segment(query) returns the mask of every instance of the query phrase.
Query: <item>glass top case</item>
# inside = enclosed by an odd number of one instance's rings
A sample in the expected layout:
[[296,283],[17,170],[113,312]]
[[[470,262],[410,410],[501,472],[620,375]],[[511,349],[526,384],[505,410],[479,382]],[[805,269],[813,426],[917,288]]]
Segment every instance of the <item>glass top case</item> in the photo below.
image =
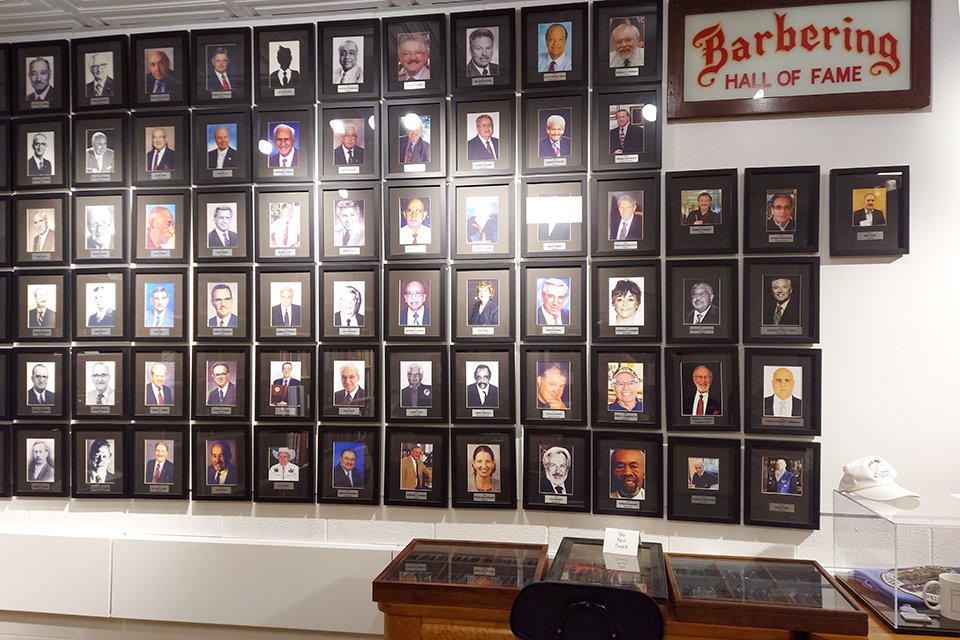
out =
[[624,558],[616,556],[605,557],[603,553],[603,539],[564,538],[550,567],[546,580],[553,581],[617,586],[634,589],[650,595],[660,604],[666,604],[668,597],[666,574],[661,545],[657,543],[641,543],[635,565],[629,568],[619,568],[617,561]]
[[540,545],[523,545],[426,541],[414,541],[396,559],[381,578],[386,581],[399,582],[422,582],[482,586],[494,586],[520,588],[538,579],[538,568],[545,548]]

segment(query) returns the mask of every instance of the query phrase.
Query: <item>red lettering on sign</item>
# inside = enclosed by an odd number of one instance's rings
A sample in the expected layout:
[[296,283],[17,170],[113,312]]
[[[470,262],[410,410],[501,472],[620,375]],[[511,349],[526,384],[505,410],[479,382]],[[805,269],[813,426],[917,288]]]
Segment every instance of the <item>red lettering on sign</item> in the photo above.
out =
[[710,78],[708,82],[704,82],[704,76],[717,73],[727,63],[728,53],[724,47],[725,39],[723,32],[722,25],[718,23],[702,30],[694,36],[692,43],[694,47],[703,49],[702,54],[705,62],[705,66],[698,76],[698,84],[704,87],[712,86],[716,78]]
[[816,28],[811,24],[801,30],[801,46],[808,51],[813,51],[819,43],[816,39],[818,32]]
[[777,51],[790,51],[796,46],[796,31],[792,27],[788,28],[784,28],[787,13],[781,14],[774,12],[775,19],[777,24]]
[[751,57],[750,52],[750,45],[744,38],[740,37],[733,42],[732,57],[734,61],[741,61],[749,59]]
[[822,68],[815,68],[811,70],[811,84],[821,84],[836,83],[857,82],[861,82],[861,66],[848,67]]

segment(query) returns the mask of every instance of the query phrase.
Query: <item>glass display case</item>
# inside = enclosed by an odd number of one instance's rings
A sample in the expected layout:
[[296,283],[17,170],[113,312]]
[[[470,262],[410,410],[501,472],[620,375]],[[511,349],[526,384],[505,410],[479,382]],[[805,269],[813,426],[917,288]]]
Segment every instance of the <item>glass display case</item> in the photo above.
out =
[[648,542],[640,544],[636,558],[603,553],[603,540],[564,537],[546,577],[547,581],[569,582],[626,587],[651,595],[658,604],[666,604],[668,600],[667,584],[661,544]]

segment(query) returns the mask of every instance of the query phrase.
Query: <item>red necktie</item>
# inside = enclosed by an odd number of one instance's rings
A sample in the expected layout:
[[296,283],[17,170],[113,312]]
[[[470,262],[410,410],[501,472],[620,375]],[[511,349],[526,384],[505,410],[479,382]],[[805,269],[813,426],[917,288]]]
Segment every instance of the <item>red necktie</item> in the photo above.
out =
[[486,147],[489,154],[491,158],[496,159],[496,157],[494,154],[490,141],[486,141]]
[[225,75],[221,75],[222,85],[224,90],[230,90],[231,88],[229,83]]
[[157,404],[159,405],[163,405],[164,401],[162,393],[162,388],[158,390],[157,397]]
[[412,159],[413,148],[413,144],[408,144],[408,151],[407,151],[405,163],[410,163]]
[[417,244],[417,234],[416,232],[412,234],[413,242],[413,244]]
[[159,162],[160,152],[155,150],[154,152],[155,156],[153,171],[157,171],[158,170]]
[[696,415],[704,415],[704,408],[703,395],[700,393],[696,409]]
[[553,73],[556,69],[556,63],[555,61],[551,61],[548,71],[549,72]]
[[161,467],[161,463],[155,463],[155,470],[153,476],[152,482],[157,483],[159,478]]

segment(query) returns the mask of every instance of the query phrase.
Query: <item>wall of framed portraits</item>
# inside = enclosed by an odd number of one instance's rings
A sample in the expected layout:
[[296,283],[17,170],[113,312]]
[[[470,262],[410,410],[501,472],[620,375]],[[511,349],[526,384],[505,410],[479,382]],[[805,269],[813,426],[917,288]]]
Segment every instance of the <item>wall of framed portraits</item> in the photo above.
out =
[[[831,493],[846,462],[876,452],[897,467],[902,483],[923,494],[945,490],[925,469],[949,467],[957,436],[934,402],[947,397],[955,336],[916,314],[919,308],[954,317],[960,302],[931,290],[956,258],[945,194],[954,170],[949,151],[960,136],[945,105],[960,98],[949,78],[958,16],[942,3],[933,7],[934,106],[921,113],[866,113],[831,117],[670,124],[663,121],[662,6],[611,1],[542,7],[470,7],[448,14],[357,15],[357,21],[242,25],[165,32],[162,21],[145,31],[52,41],[36,35],[0,47],[9,82],[0,88],[0,134],[10,155],[0,157],[0,293],[9,313],[0,314],[0,361],[8,391],[0,395],[0,535],[7,549],[35,550],[38,534],[80,539],[193,536],[223,552],[239,537],[258,563],[285,545],[342,545],[376,554],[417,537],[490,539],[558,545],[564,535],[599,536],[605,526],[634,528],[673,551],[811,557],[832,565]],[[95,547],[105,580],[111,564],[176,586],[181,576],[141,559],[162,551],[148,541],[131,550]],[[226,600],[208,622],[269,626],[282,601],[257,618],[239,614],[259,607],[255,593]],[[18,611],[104,616],[104,604],[63,606],[18,598]],[[159,596],[149,611],[110,599],[120,617],[168,620],[173,601]],[[367,572],[339,586],[365,603],[376,569]],[[298,625],[337,636],[345,630],[323,619]],[[349,638],[377,632],[377,613]]]

